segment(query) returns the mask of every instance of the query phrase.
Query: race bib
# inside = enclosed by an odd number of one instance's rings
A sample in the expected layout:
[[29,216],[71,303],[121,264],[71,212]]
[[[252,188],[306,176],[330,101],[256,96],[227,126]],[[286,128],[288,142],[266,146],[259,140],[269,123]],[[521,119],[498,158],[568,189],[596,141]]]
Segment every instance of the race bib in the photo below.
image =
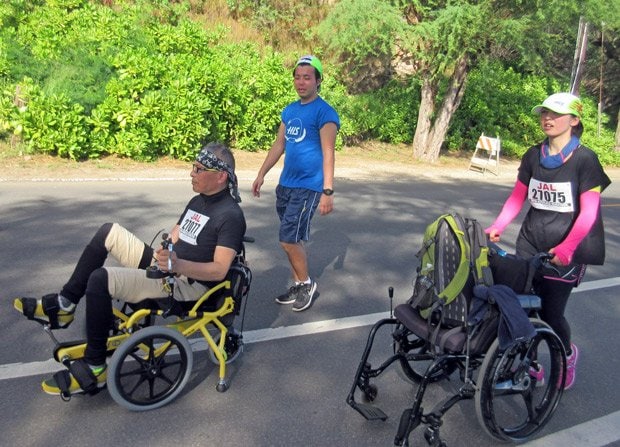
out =
[[572,195],[571,182],[542,182],[532,178],[529,184],[528,199],[532,206],[537,209],[548,210],[556,212],[574,212],[574,203]]
[[208,216],[201,214],[190,209],[188,209],[181,222],[179,230],[179,238],[184,241],[192,245],[197,245],[197,238],[200,233],[209,220]]

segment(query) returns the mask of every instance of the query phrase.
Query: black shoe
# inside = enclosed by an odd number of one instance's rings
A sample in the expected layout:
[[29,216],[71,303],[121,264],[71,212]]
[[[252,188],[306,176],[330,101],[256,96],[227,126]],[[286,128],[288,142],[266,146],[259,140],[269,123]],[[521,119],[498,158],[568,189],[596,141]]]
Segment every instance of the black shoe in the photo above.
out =
[[315,281],[311,280],[310,284],[301,284],[298,292],[297,297],[292,307],[292,311],[301,311],[305,310],[311,306],[312,302],[315,297],[317,289],[317,284]]
[[296,284],[292,286],[291,286],[287,292],[276,297],[275,301],[280,304],[290,304],[295,302],[300,288],[300,285]]

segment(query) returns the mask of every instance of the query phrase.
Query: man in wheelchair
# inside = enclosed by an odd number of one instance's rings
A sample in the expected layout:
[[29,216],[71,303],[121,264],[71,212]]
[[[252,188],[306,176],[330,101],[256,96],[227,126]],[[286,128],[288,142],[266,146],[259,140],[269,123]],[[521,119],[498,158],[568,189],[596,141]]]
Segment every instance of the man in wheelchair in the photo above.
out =
[[[175,273],[174,299],[183,302],[195,301],[209,289],[225,279],[238,253],[242,252],[246,223],[243,212],[240,208],[234,157],[229,148],[219,143],[208,143],[197,154],[190,173],[193,190],[197,194],[189,201],[169,235],[170,241],[174,246],[173,252],[164,247],[155,250],[117,223],[107,223],[101,226],[84,250],[69,280],[58,293],[47,294],[41,298],[15,298],[14,307],[28,318],[49,326],[50,329],[66,328],[73,321],[75,308],[82,298],[86,296],[86,316],[87,340],[84,358],[70,364],[70,372],[44,381],[41,386],[47,394],[76,393],[103,387],[106,382],[106,346],[113,320],[112,299],[118,299],[128,303],[139,303],[147,299],[169,297],[166,279],[147,277],[145,270],[155,261],[157,267],[164,272]],[[110,253],[123,267],[102,267]]]

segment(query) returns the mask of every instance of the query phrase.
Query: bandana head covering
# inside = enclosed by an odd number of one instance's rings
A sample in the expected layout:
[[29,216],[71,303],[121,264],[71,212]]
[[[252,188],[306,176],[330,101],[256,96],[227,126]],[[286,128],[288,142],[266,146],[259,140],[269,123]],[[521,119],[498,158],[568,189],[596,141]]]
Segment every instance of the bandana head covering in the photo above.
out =
[[204,147],[196,156],[195,161],[210,169],[215,169],[219,171],[226,172],[228,176],[228,188],[231,195],[235,200],[237,202],[242,202],[238,190],[238,184],[236,175],[232,167],[222,160],[217,157],[214,153],[210,151],[208,147]]

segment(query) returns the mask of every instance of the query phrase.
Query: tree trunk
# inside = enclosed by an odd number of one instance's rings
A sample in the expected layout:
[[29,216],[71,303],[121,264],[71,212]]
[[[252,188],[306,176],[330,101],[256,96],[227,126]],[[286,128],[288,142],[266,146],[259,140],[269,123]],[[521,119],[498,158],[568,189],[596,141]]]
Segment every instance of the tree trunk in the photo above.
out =
[[464,94],[468,72],[467,58],[461,57],[450,80],[450,86],[445,95],[439,112],[433,122],[432,118],[435,108],[434,100],[438,85],[429,80],[425,80],[422,87],[421,101],[417,124],[413,142],[413,155],[415,159],[426,161],[433,163],[438,160],[441,148],[447,134],[452,116],[459,106]]
[[615,136],[615,149],[616,151],[620,151],[620,110],[619,108],[617,120],[617,124]]
[[427,78],[423,82],[421,90],[421,99],[413,142],[413,158],[422,160],[426,159],[426,150],[430,139],[430,135],[435,106],[434,101],[437,89],[436,83]]

